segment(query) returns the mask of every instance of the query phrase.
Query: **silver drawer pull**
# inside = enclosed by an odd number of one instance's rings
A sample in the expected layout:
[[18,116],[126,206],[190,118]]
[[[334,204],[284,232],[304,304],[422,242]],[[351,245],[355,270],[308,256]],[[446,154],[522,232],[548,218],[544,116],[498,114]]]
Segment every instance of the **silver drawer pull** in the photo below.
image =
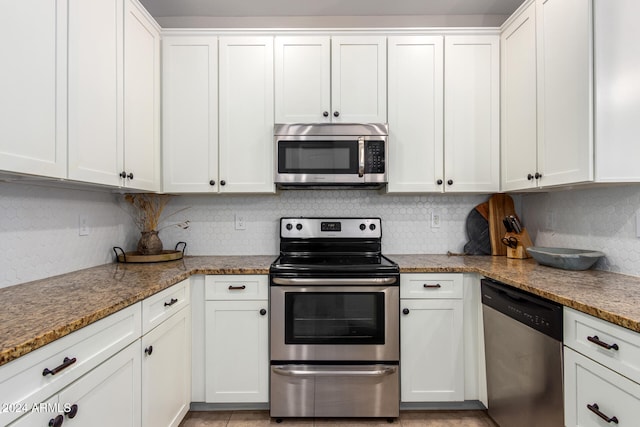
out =
[[594,337],[588,335],[587,340],[595,344],[608,350],[619,350],[619,346],[616,344],[609,344],[602,341],[601,341],[597,335],[592,336]]
[[613,423],[618,425],[619,421],[615,416],[610,418],[600,411],[598,406],[597,403],[592,404],[594,405],[587,404],[587,408],[592,412],[608,423],[614,422]]
[[320,369],[290,368],[282,366],[273,366],[272,368],[273,372],[281,375],[292,376],[303,376],[307,377],[328,376],[342,376],[365,377],[377,377],[389,375],[394,373],[398,370],[396,366],[385,367],[381,368],[377,367],[372,369],[365,370],[341,369],[331,368],[333,369]]
[[246,285],[237,286],[229,285],[228,289],[231,290],[242,290],[246,289]]

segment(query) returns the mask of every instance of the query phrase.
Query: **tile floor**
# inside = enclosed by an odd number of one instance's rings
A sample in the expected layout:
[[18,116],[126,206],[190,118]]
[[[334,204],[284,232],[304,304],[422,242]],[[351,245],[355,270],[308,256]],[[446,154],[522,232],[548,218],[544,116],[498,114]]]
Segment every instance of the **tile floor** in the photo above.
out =
[[189,412],[179,427],[260,427],[267,426],[300,427],[330,426],[339,427],[385,427],[395,425],[399,426],[418,427],[422,426],[435,427],[497,427],[487,415],[485,411],[467,410],[469,411],[402,411],[399,419],[390,424],[384,419],[352,419],[348,418],[332,419],[306,419],[302,418],[284,419],[281,424],[277,424],[274,419],[270,419],[268,411],[222,411],[200,412]]

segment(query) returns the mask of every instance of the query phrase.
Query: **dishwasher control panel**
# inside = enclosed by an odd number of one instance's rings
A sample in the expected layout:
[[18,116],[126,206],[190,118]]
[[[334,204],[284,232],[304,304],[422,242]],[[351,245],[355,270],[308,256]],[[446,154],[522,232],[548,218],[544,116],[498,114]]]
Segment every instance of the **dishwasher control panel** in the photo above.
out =
[[557,340],[562,342],[563,326],[563,320],[562,305],[507,285],[488,279],[483,279],[481,283],[482,303],[536,330]]

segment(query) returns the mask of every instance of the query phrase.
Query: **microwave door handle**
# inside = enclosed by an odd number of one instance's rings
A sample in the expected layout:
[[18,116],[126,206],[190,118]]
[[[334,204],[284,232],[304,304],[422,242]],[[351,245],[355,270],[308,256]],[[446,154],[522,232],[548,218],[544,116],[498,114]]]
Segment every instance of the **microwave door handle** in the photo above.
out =
[[359,161],[358,170],[358,174],[359,178],[364,176],[365,166],[365,144],[364,137],[359,137],[358,140],[358,153]]

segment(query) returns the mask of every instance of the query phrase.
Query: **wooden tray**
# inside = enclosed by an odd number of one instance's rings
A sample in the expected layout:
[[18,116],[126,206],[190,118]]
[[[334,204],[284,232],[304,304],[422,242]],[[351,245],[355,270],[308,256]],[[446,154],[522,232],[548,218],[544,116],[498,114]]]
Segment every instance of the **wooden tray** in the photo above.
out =
[[[178,260],[183,258],[186,247],[186,242],[178,242],[176,245],[175,250],[163,250],[160,254],[152,255],[143,255],[136,251],[132,252],[124,252],[123,248],[117,247],[113,248],[115,254],[118,262],[123,263],[145,263],[164,262]],[[183,245],[182,250],[178,250],[179,245]]]

